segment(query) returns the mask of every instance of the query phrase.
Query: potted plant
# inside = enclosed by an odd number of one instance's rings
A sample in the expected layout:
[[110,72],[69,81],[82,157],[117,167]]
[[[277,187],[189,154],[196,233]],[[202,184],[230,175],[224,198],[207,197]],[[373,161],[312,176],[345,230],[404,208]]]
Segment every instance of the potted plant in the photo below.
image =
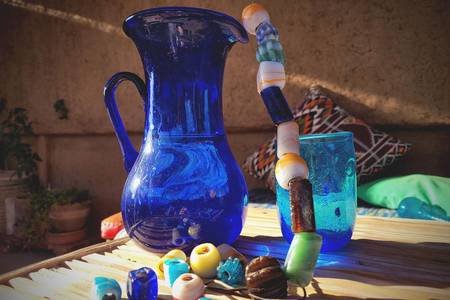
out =
[[85,227],[91,207],[90,197],[88,191],[74,188],[59,190],[43,189],[37,192],[32,193],[30,197],[30,214],[23,222],[25,247],[43,247],[46,242],[46,247],[51,249],[56,245],[69,245],[84,239],[86,235]]
[[59,232],[69,232],[78,230],[85,227],[89,213],[90,213],[91,205],[89,194],[87,190],[80,190],[73,188],[65,190],[57,191],[53,193],[54,200],[49,212],[49,217],[51,228]]
[[33,151],[31,145],[25,141],[25,138],[34,135],[31,122],[29,121],[27,111],[19,107],[8,109],[6,100],[0,98],[0,233],[14,234],[14,221],[13,217],[22,213],[16,211],[16,206],[19,199],[23,200],[25,193],[36,191],[40,189],[37,173],[37,163],[41,160],[37,154]]

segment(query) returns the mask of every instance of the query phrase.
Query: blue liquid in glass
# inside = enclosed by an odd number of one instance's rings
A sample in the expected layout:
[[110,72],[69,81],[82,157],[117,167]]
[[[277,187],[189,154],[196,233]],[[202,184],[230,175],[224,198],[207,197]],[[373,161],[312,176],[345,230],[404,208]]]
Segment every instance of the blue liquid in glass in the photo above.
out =
[[[355,156],[352,133],[346,132],[341,132],[330,134],[306,135],[300,137],[300,149],[301,155],[307,162],[309,169],[309,179],[312,184],[315,216],[317,231],[323,238],[322,252],[337,250],[345,246],[351,238],[353,231],[356,215],[356,185]],[[289,192],[276,184],[277,199],[282,233],[287,242],[291,242],[293,235],[291,227]]]

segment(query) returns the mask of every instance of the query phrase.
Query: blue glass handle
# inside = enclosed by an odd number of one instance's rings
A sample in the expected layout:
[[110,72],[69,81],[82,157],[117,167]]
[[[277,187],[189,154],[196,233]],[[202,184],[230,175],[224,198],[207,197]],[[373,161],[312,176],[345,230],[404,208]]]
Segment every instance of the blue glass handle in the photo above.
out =
[[115,99],[115,92],[119,84],[124,80],[128,80],[134,83],[139,93],[143,99],[145,109],[147,108],[146,101],[146,86],[140,77],[133,73],[127,72],[120,72],[115,74],[106,82],[104,90],[104,99],[107,110],[115,131],[122,153],[124,162],[124,166],[127,172],[130,171],[138,155],[138,153],[133,146],[125,129],[118,110]]

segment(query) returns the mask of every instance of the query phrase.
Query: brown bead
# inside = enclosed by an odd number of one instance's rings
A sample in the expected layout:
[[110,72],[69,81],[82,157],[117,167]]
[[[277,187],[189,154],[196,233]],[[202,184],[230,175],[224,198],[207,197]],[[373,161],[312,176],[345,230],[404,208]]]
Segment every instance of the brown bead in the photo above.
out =
[[267,256],[260,256],[250,261],[246,268],[245,274],[247,287],[250,295],[267,298],[285,298],[287,295],[287,280],[282,269],[281,268],[279,263],[275,258]]
[[313,199],[312,186],[310,182],[306,179],[300,178],[293,178],[289,183],[290,204],[291,214],[291,228],[294,233],[305,232],[315,232],[316,230],[314,210]]

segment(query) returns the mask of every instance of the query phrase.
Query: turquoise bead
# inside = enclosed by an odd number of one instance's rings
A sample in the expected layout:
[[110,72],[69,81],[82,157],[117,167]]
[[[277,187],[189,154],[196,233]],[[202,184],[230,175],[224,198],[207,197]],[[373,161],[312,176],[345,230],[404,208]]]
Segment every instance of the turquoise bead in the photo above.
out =
[[230,257],[224,262],[220,263],[217,269],[217,275],[218,279],[228,284],[233,285],[237,285],[243,282],[244,276],[244,270],[242,265],[239,259]]
[[256,53],[256,58],[258,62],[267,61],[278,62],[283,64],[285,63],[285,59],[283,49],[280,42],[278,40],[272,39],[268,39],[270,40],[264,40],[258,47]]
[[175,258],[171,258],[173,259],[168,259],[164,261],[164,276],[167,283],[171,288],[176,279],[183,274],[188,273],[189,273],[189,266],[186,262],[181,259]]
[[93,281],[93,286],[91,292],[91,299],[96,300],[110,299],[111,300],[120,300],[122,293],[121,288],[119,284],[116,280],[104,277],[95,277]]

